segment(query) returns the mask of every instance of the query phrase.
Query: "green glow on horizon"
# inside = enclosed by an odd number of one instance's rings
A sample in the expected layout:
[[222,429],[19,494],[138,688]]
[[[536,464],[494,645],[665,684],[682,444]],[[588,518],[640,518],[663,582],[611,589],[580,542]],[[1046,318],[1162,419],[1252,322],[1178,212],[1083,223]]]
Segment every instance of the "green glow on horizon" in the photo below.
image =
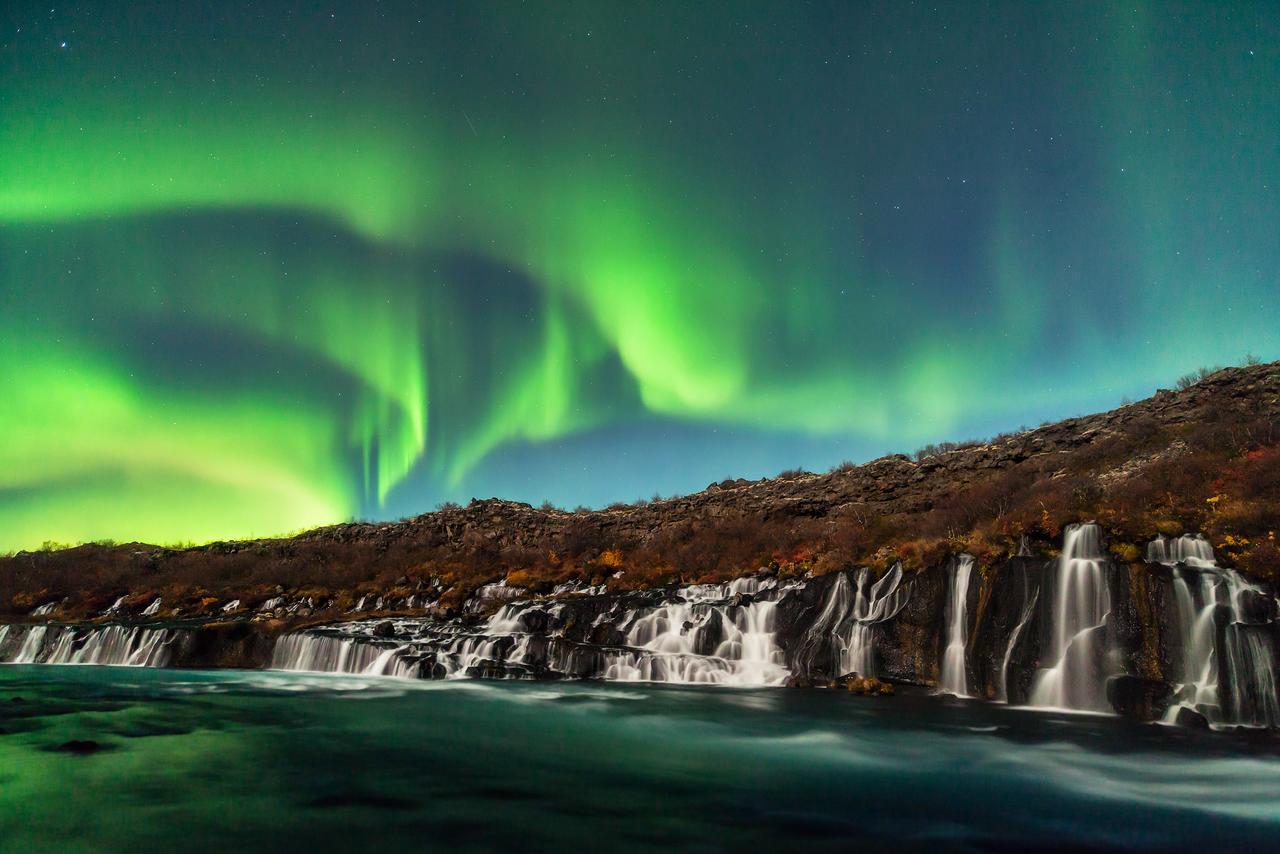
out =
[[[1196,66],[1165,54],[1158,7],[1142,5],[1107,17],[1056,9],[1051,30],[1107,33],[1106,39],[1041,70],[1043,94],[1064,102],[1035,126],[1072,153],[1035,176],[1026,138],[1005,138],[1039,100],[1001,102],[981,125],[948,126],[929,117],[937,71],[908,62],[888,98],[880,73],[894,64],[860,49],[832,51],[854,63],[845,78],[727,52],[713,73],[686,81],[647,51],[669,51],[666,22],[647,22],[608,49],[562,42],[551,21],[473,21],[477,43],[502,44],[513,57],[471,64],[446,37],[420,46],[372,23],[395,52],[334,42],[328,29],[276,54],[257,31],[230,36],[174,11],[183,28],[221,36],[193,53],[140,41],[149,22],[110,21],[125,34],[75,55],[11,45],[0,77],[0,399],[13,402],[0,423],[0,549],[96,538],[178,540],[274,533],[355,516],[380,516],[398,495],[456,495],[498,450],[662,420],[898,451],[972,424],[1098,402],[1098,377],[1125,389],[1250,347],[1280,346],[1280,333],[1261,307],[1274,297],[1280,85],[1275,51],[1238,63],[1181,43],[1170,49],[1218,65],[1187,93],[1209,108],[1206,120],[1180,113],[1161,76]],[[713,10],[681,10],[703,29],[719,21]],[[1142,324],[1194,330],[1194,337],[1150,334]],[[774,113],[741,103],[759,86]],[[1235,48],[1240,26],[1228,21],[1217,35]],[[972,47],[947,43],[959,68]],[[1228,84],[1242,103],[1212,100]]]

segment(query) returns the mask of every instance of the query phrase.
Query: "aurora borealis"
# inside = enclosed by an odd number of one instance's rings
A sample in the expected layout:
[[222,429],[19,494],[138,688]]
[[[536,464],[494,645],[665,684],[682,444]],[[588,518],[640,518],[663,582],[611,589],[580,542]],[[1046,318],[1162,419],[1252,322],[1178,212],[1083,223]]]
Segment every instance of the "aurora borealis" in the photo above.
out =
[[5,3],[0,21],[0,550],[103,538],[165,542],[280,533],[349,518],[394,518],[476,495],[588,505],[702,488],[709,480],[829,465],[1118,405],[1201,365],[1280,355],[1280,8],[1268,3],[875,4],[593,3],[565,4],[53,4]]

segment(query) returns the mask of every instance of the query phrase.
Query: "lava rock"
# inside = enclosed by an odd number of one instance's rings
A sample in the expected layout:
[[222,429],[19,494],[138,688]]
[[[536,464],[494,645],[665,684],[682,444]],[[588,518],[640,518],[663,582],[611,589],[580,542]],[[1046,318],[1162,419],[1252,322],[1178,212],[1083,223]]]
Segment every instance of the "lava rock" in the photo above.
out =
[[892,684],[873,677],[863,677],[851,674],[841,678],[836,684],[843,687],[852,694],[874,696],[892,696],[895,692]]
[[1171,686],[1164,682],[1127,675],[1122,675],[1109,680],[1107,684],[1107,699],[1119,715],[1135,720],[1150,721],[1157,717],[1156,710],[1167,705],[1172,692]]
[[526,630],[532,632],[544,632],[547,630],[550,620],[549,614],[545,611],[540,609],[530,609],[520,613],[520,620]]
[[1178,726],[1193,729],[1208,730],[1210,727],[1207,718],[1199,712],[1186,707],[1180,707],[1174,719],[1174,723]]

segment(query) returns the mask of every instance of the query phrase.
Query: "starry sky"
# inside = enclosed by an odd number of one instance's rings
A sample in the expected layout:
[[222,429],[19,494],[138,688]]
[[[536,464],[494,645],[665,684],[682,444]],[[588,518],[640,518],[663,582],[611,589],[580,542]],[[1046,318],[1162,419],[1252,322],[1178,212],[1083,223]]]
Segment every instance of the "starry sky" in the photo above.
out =
[[717,479],[831,465],[1112,407],[1202,365],[1280,356],[1280,7],[1273,3],[568,2],[564,3],[8,3],[0,9],[0,550],[104,538],[165,543],[281,533],[351,518],[398,519],[446,501],[493,495],[570,506],[694,491]]

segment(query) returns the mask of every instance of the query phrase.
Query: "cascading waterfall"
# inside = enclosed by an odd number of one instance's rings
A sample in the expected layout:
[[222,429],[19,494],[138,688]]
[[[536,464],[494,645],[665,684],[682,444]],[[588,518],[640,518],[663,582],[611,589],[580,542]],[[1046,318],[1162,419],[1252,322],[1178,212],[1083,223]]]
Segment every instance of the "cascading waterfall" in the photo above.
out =
[[274,647],[270,668],[277,670],[414,677],[419,675],[419,665],[415,662],[405,661],[398,656],[399,648],[395,646],[384,647],[350,637],[336,637],[325,634],[301,632],[282,636]]
[[[897,564],[878,579],[868,567],[811,581],[781,584],[773,577],[747,577],[725,584],[690,585],[679,589],[621,594],[593,591],[588,595],[506,601],[484,622],[429,617],[357,620],[303,630],[277,639],[270,667],[281,670],[434,678],[569,678],[756,686],[784,684],[795,667],[796,677],[876,676],[880,646],[899,636],[881,627],[904,609],[914,586]],[[1175,692],[1165,720],[1178,720],[1182,708],[1199,712],[1213,725],[1280,726],[1272,634],[1280,612],[1275,598],[1230,569],[1216,567],[1208,541],[1193,535],[1155,541],[1147,552],[1169,563],[1177,612],[1176,638],[1170,638]],[[1041,650],[1028,701],[1032,706],[1111,712],[1106,696],[1109,669],[1110,566],[1103,553],[1099,528],[1091,524],[1068,527],[1055,571],[1046,578],[1023,571],[1024,592],[999,665],[996,698],[1008,703],[1021,685],[1010,686],[1013,661],[1029,642]],[[56,624],[0,625],[0,663],[160,666],[184,662],[193,628],[155,625],[68,625]],[[962,696],[970,695],[967,647],[971,643],[968,606],[974,559],[960,554],[949,577],[939,690]],[[779,642],[780,615],[785,615],[786,649]],[[156,613],[163,607],[156,597],[145,611]]]
[[1215,558],[1211,545],[1202,535],[1184,535],[1176,538],[1160,536],[1148,544],[1146,555],[1147,562],[1169,565],[1184,563],[1189,566],[1212,567],[1216,565]]
[[909,596],[910,586],[902,584],[903,574],[901,565],[895,563],[888,573],[872,584],[870,580],[871,572],[868,567],[860,568],[857,575],[853,609],[838,634],[845,643],[841,659],[841,675],[852,673],[861,676],[872,676],[876,674],[873,640],[873,627],[894,617],[904,607]]
[[1159,554],[1167,558],[1162,562],[1184,564],[1173,569],[1173,581],[1181,647],[1181,680],[1163,720],[1174,723],[1183,707],[1199,713],[1214,725],[1280,726],[1280,700],[1277,696],[1274,655],[1265,623],[1250,622],[1245,598],[1266,603],[1270,609],[1269,620],[1275,617],[1275,601],[1258,588],[1249,584],[1234,570],[1217,567],[1211,547],[1202,537],[1181,537],[1179,541],[1190,541],[1189,547],[1166,548],[1163,538],[1150,544],[1147,555]]
[[0,662],[18,664],[68,664],[165,667],[172,661],[173,645],[179,637],[178,631],[169,629],[119,626],[85,627],[37,625],[28,627],[12,626],[0,638]]
[[[774,641],[776,601],[756,601],[743,605],[711,605],[705,590],[694,590],[691,602],[666,605],[647,613],[638,613],[630,616],[626,642],[631,650],[609,653],[610,660],[603,677],[607,680],[740,685],[779,685],[788,675],[782,651]],[[715,648],[708,654],[702,651],[713,643]]]
[[1111,610],[1111,598],[1108,586],[1107,561],[1102,552],[1101,532],[1097,523],[1070,525],[1066,530],[1063,549],[1058,561],[1051,618],[1050,646],[1041,660],[1053,662],[1052,666],[1039,671],[1031,693],[1030,705],[1084,711],[1113,712],[1105,696],[1105,677],[1102,660],[1105,652],[1102,645],[1106,622]]
[[34,663],[37,659],[49,630],[47,626],[41,625],[31,627],[23,637],[15,656],[9,660],[13,663]]
[[967,628],[967,603],[969,584],[975,559],[969,554],[961,554],[950,580],[949,587],[949,609],[947,627],[947,645],[945,649],[940,670],[939,691],[961,697],[969,697],[966,660]]
[[399,647],[372,638],[370,623],[355,623],[287,635],[278,640],[271,665],[274,669],[463,678],[479,675],[516,677],[538,673],[599,678],[607,680],[737,685],[780,685],[788,675],[782,651],[775,641],[776,607],[785,590],[774,579],[742,578],[724,585],[693,585],[680,590],[665,604],[637,607],[617,615],[615,624],[622,638],[616,645],[586,645],[564,640],[557,631],[544,632],[546,622],[555,618],[561,606],[528,601],[509,602],[498,609],[478,632],[434,620],[405,620],[397,622],[393,634]]
[[884,576],[873,582],[869,567],[859,568],[852,582],[847,572],[838,573],[829,588],[821,609],[806,631],[796,658],[804,666],[841,675],[874,676],[876,671],[873,644],[875,626],[894,617],[905,606],[912,586],[903,583],[903,574],[900,564],[895,564]]

